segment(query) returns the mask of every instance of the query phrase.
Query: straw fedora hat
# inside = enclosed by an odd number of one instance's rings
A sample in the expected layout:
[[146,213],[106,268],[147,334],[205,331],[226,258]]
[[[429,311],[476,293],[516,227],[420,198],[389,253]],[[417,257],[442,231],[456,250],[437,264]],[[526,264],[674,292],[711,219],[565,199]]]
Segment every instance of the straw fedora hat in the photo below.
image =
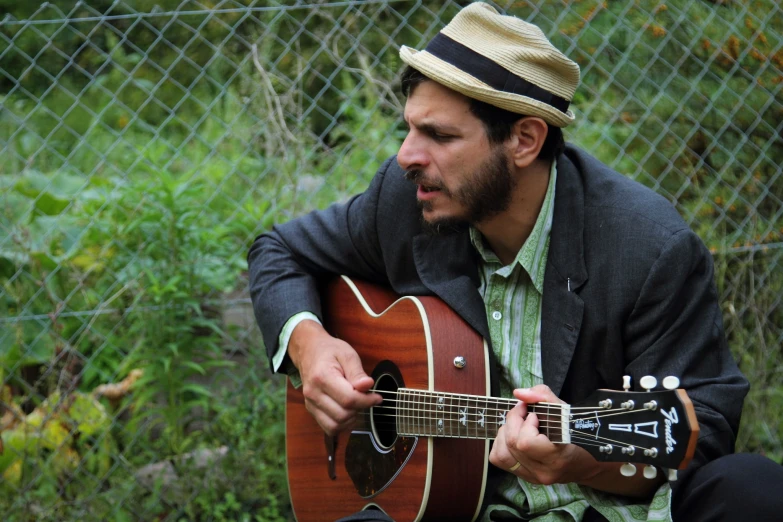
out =
[[554,47],[538,27],[515,17],[500,15],[490,4],[474,3],[461,10],[421,52],[403,45],[399,56],[404,62],[431,79],[462,94],[516,113],[540,117],[550,124],[559,127],[565,127],[574,121],[574,115],[568,107],[579,82],[580,74],[579,66]]

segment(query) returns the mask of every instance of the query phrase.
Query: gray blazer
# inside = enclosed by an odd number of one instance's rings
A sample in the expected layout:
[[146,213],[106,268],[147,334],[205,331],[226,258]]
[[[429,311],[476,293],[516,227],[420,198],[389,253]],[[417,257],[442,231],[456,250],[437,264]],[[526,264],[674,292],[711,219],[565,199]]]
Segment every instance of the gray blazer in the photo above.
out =
[[[742,405],[748,386],[727,348],[713,277],[712,255],[664,198],[615,172],[580,149],[569,145],[558,160],[555,208],[544,287],[541,333],[544,382],[564,401],[577,402],[599,388],[621,389],[623,375],[631,375],[636,383],[643,375],[679,377],[695,406],[701,430],[694,466],[733,451]],[[466,231],[444,236],[430,236],[421,226],[414,185],[406,180],[394,157],[384,163],[366,191],[348,201],[291,221],[257,238],[249,252],[250,290],[256,315],[270,358],[277,351],[278,337],[284,323],[297,312],[309,311],[322,316],[315,282],[327,275],[344,274],[388,285],[399,294],[439,296],[486,339],[490,339],[484,304],[477,290],[479,284],[477,258]]]

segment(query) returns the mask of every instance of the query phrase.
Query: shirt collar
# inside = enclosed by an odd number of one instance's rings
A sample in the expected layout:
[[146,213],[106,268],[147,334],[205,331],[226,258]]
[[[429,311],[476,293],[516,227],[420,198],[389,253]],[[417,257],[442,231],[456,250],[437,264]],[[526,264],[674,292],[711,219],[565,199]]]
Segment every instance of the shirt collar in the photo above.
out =
[[[546,262],[550,234],[554,212],[556,178],[557,174],[556,160],[552,160],[549,183],[542,206],[533,229],[512,263],[497,270],[499,275],[508,276],[518,263],[527,272],[535,288],[543,295],[543,286],[544,272],[542,264]],[[486,243],[483,236],[478,230],[471,226],[469,230],[471,242],[485,264],[500,264],[500,261]]]

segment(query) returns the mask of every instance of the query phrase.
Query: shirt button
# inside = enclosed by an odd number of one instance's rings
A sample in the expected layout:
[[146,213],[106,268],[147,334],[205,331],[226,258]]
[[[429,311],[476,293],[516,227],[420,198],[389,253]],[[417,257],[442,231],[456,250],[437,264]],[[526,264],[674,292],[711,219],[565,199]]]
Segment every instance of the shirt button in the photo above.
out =
[[498,320],[502,319],[502,315],[500,311],[494,311],[492,314],[493,319]]

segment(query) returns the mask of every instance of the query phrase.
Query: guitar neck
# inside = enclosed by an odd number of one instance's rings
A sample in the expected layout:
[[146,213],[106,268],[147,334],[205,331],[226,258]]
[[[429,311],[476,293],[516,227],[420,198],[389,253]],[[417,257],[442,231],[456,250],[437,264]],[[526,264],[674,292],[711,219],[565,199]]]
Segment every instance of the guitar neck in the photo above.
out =
[[[494,439],[497,435],[498,431],[506,422],[506,414],[519,402],[515,399],[508,399],[400,388],[397,392],[396,417],[397,433],[401,435],[481,439]],[[553,442],[560,443],[569,443],[569,427],[570,407],[565,404],[539,403],[528,405],[528,411],[536,413],[539,419],[539,430]]]

